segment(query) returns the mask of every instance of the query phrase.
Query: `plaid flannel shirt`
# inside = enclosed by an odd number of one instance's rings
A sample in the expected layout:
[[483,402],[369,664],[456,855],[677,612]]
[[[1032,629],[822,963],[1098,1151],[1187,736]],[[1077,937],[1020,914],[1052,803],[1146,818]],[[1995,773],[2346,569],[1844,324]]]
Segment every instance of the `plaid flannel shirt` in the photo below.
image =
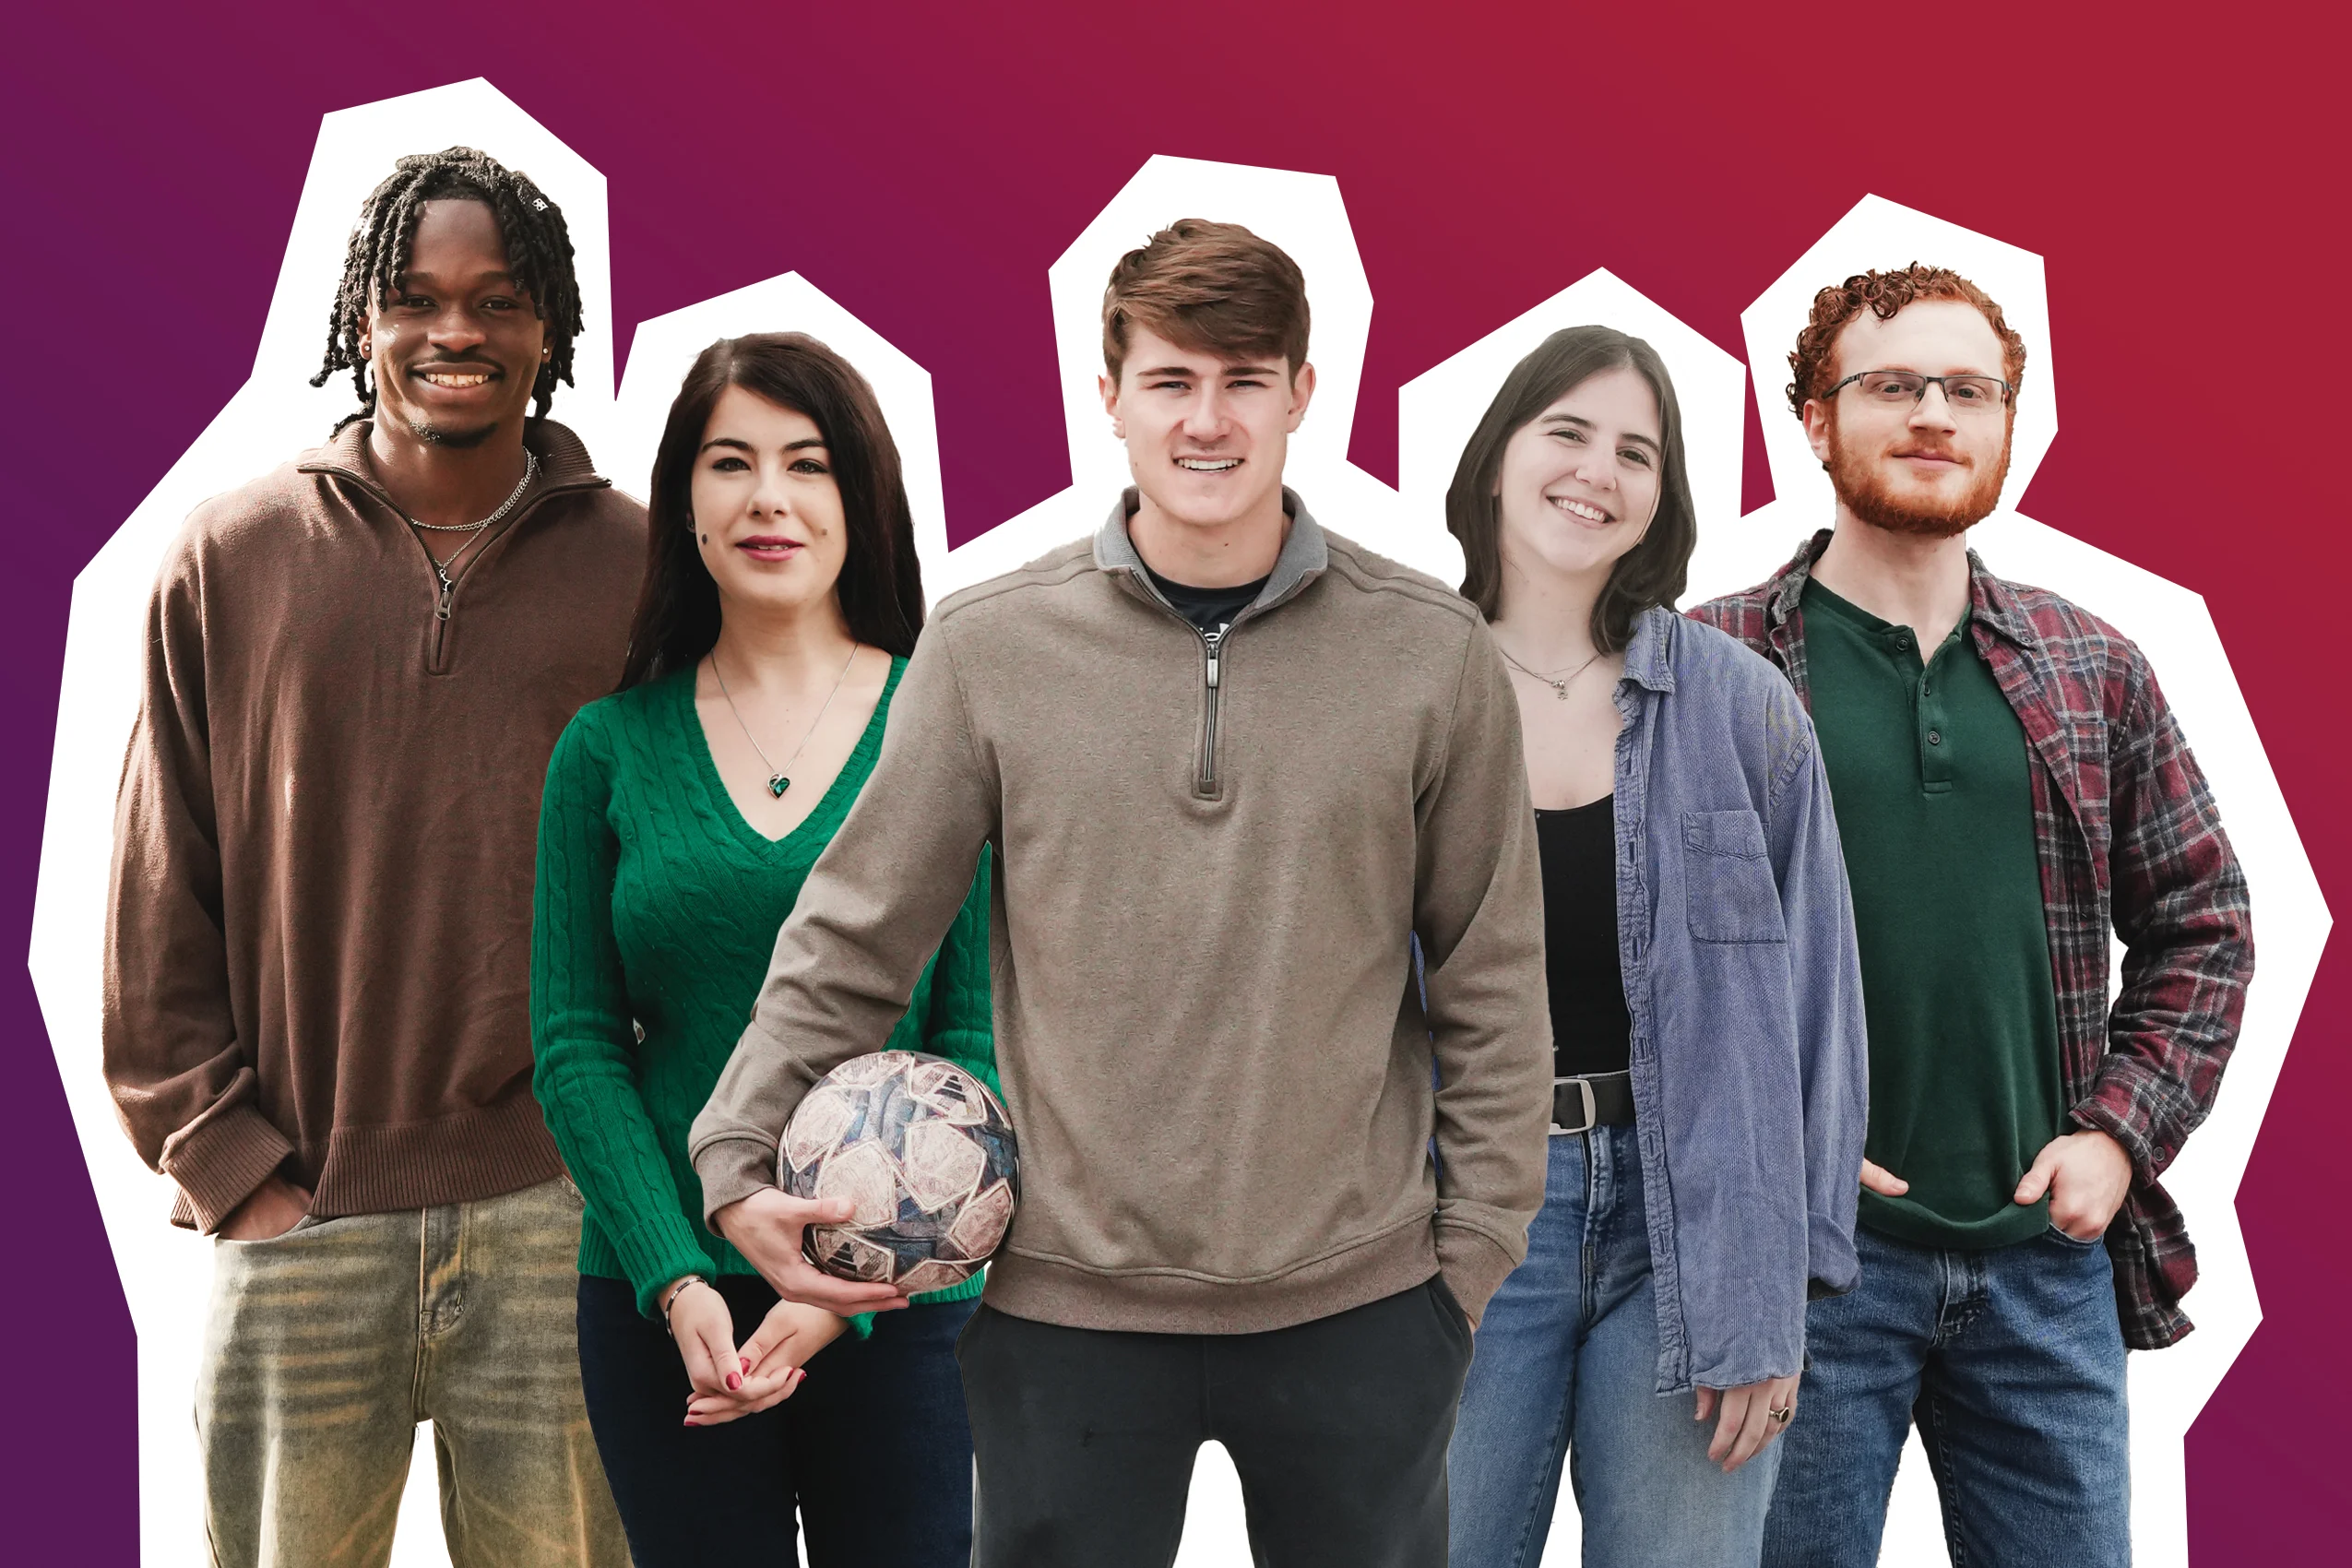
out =
[[[2125,1204],[2107,1233],[2124,1339],[2133,1348],[2160,1348],[2192,1328],[2179,1301],[2197,1278],[2196,1258],[2180,1213],[2157,1180],[2209,1111],[2239,1027],[2253,963],[2248,889],[2205,782],[2140,649],[2113,628],[2053,593],[1996,578],[1970,551],[1971,634],[2029,740],[2037,846],[2056,996],[2063,1087],[2075,1123],[2109,1134],[2130,1156],[2134,1178]],[[1700,606],[1688,613],[1737,637],[1782,669],[1811,709],[1800,593],[1832,533],[1824,529],[1765,585]],[[2108,1005],[2110,928],[2126,944],[2120,995]]]

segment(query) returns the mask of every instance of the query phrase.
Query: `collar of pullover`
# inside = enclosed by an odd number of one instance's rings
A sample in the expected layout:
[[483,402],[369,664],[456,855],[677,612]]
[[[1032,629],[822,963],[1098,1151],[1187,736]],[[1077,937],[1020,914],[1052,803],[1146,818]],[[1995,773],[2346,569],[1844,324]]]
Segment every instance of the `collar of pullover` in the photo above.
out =
[[[1269,609],[1284,600],[1324,571],[1328,564],[1328,552],[1324,534],[1295,493],[1285,486],[1281,493],[1285,510],[1290,519],[1290,528],[1264,588],[1236,620]],[[1130,486],[1112,508],[1095,538],[1094,550],[1098,568],[1123,574],[1156,602],[1159,600],[1130,536],[1128,522],[1139,504],[1138,491]]]
[[[540,476],[530,500],[563,490],[608,486],[609,481],[597,473],[581,440],[567,427],[551,420],[527,419],[524,425],[523,444],[540,461]],[[303,473],[326,473],[355,482],[379,497],[385,493],[365,456],[365,445],[372,430],[372,421],[357,418],[334,434],[327,444],[303,454],[295,466]]]

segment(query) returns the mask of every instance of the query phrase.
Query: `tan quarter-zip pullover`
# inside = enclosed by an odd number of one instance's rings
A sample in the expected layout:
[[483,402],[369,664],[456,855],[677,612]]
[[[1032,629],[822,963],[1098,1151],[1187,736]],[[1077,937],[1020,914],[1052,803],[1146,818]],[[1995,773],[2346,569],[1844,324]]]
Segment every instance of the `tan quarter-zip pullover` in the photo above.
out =
[[[708,1212],[775,1182],[778,1136],[803,1093],[831,1066],[880,1045],[958,906],[983,841],[997,853],[992,949],[997,1059],[1022,1156],[1022,1205],[985,1298],[1004,1313],[1078,1327],[1172,1332],[1254,1332],[1324,1317],[1443,1275],[1473,1318],[1523,1252],[1543,1190],[1550,1053],[1538,870],[1514,699],[1478,612],[1443,586],[1324,532],[1287,492],[1293,523],[1268,583],[1214,643],[1168,608],[1145,577],[1120,505],[1098,535],[944,601],[917,645],[875,771],[784,925],[754,1017],[691,1140]],[[1424,1011],[1409,953],[1417,933],[1427,959]]]

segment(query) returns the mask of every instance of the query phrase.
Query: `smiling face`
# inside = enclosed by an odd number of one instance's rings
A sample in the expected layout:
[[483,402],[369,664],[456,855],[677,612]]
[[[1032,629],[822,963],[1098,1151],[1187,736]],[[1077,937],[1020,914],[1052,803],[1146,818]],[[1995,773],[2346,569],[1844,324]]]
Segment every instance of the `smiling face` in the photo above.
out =
[[1657,399],[1645,378],[1630,366],[1618,365],[1591,375],[1563,394],[1529,422],[1513,433],[1503,448],[1494,486],[1500,523],[1498,540],[1506,586],[1513,576],[1605,577],[1610,567],[1639,542],[1656,515],[1660,496],[1663,439]]
[[549,342],[529,296],[516,286],[496,220],[487,205],[467,198],[428,200],[420,210],[409,267],[371,312],[362,348],[373,365],[378,423],[434,445],[479,446],[502,428],[519,433]]
[[738,386],[728,386],[713,407],[695,464],[689,491],[699,553],[719,588],[723,615],[749,611],[765,615],[802,612],[833,594],[848,549],[842,497],[823,433],[809,415],[779,406]]
[[[1889,407],[1868,397],[1859,386],[1847,386],[1826,399],[1811,399],[1802,408],[1809,441],[1833,479],[1842,513],[1883,530],[1930,538],[1952,538],[1987,516],[1998,503],[2009,459],[2013,407],[1955,407],[1942,386],[1930,384],[1916,405]],[[2002,343],[1982,312],[1966,301],[1930,300],[1913,303],[1885,320],[1866,310],[1843,328],[1835,342],[1829,378],[1834,382],[1863,371],[1901,370],[1930,375],[2004,376]]]
[[1229,361],[1213,350],[1182,349],[1145,328],[1132,328],[1118,382],[1099,378],[1104,403],[1126,445],[1132,471],[1143,503],[1175,523],[1209,530],[1278,510],[1288,435],[1298,428],[1313,390],[1313,366],[1300,366],[1294,375],[1283,356]]

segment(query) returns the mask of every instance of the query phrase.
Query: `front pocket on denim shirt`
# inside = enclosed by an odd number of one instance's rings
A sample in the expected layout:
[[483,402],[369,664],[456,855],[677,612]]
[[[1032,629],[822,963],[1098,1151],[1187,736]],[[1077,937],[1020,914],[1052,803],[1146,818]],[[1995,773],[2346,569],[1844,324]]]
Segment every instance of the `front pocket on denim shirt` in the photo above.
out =
[[1682,814],[1685,897],[1688,926],[1694,940],[1715,943],[1785,943],[1786,927],[1761,820],[1752,809],[1723,811],[1687,811]]

